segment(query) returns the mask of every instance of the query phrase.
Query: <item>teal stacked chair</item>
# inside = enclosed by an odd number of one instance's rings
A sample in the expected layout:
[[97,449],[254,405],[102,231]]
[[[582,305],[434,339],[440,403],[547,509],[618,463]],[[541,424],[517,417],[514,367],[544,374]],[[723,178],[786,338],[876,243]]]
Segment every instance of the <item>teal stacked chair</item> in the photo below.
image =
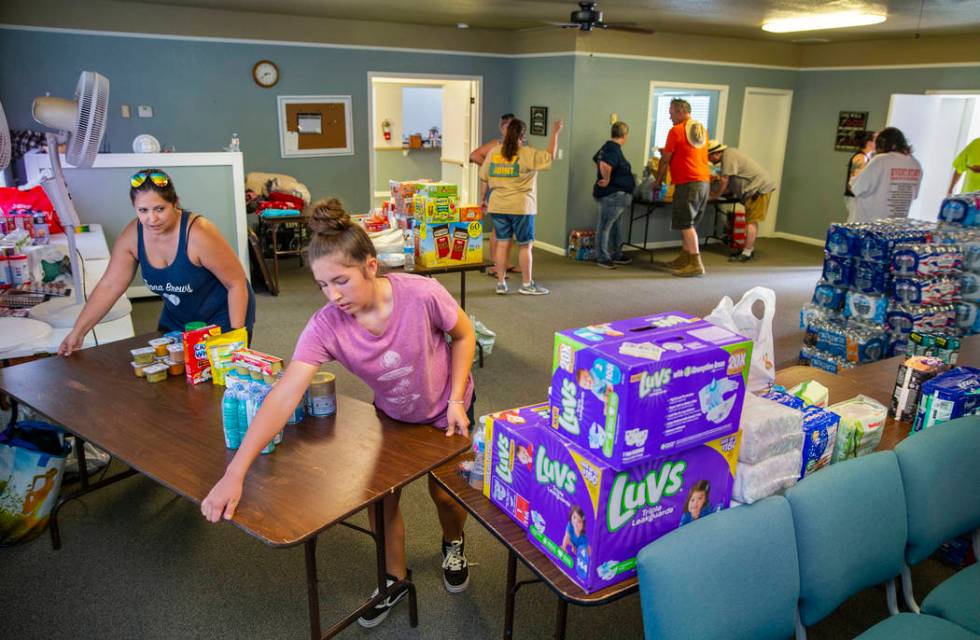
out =
[[833,465],[807,478],[786,492],[795,527],[800,576],[799,616],[796,635],[799,640],[806,640],[806,626],[817,623],[835,610],[847,599],[859,591],[881,584],[885,585],[890,616],[859,636],[862,640],[886,639],[945,640],[977,640],[978,636],[946,620],[931,616],[898,612],[895,579],[902,572],[907,536],[907,512],[904,491],[896,453],[884,451]]
[[772,497],[751,505],[729,509],[695,521],[654,541],[636,556],[644,627],[647,640],[709,640],[715,638],[730,640],[781,640],[792,636],[800,585],[793,525],[789,505],[783,497]]
[[[974,553],[980,557],[980,435],[980,416],[971,416],[933,427],[911,436],[899,444],[895,451],[901,472],[908,512],[908,540],[902,577],[904,595],[909,607],[918,611],[912,588],[909,566],[915,566],[933,554],[943,542],[964,534],[972,534]],[[922,603],[921,612],[948,620],[980,635],[980,563],[962,570],[932,590]]]

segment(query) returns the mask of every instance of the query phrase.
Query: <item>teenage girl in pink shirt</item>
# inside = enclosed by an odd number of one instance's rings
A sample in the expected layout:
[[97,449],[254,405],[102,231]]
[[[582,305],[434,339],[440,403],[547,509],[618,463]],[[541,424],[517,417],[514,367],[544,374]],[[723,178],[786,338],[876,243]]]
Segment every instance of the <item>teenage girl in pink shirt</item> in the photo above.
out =
[[[211,522],[232,518],[241,497],[244,477],[262,448],[287,421],[322,363],[337,360],[375,391],[375,405],[390,417],[405,422],[431,424],[446,430],[447,437],[456,433],[466,436],[473,419],[473,386],[471,368],[476,346],[474,329],[465,312],[436,280],[408,274],[380,274],[375,248],[364,230],[345,213],[339,201],[335,199],[315,205],[309,225],[314,233],[309,248],[309,262],[316,282],[328,303],[313,315],[299,339],[291,362],[260,408],[241,446],[221,478],[201,504],[202,514]],[[429,477],[429,489],[443,530],[444,584],[449,592],[461,592],[468,586],[468,570],[464,550],[463,525],[467,513]],[[399,507],[400,491],[384,500],[387,571],[390,585],[406,576],[404,521]],[[403,589],[392,594],[359,620],[360,625],[371,628],[383,621],[390,609],[408,593]],[[451,346],[444,337],[447,333],[452,339]]]

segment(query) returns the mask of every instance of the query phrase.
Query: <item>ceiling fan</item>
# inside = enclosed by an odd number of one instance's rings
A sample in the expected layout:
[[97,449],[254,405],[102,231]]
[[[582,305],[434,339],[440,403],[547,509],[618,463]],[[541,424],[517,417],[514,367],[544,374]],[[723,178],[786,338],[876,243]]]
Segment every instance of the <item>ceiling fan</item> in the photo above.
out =
[[571,12],[569,22],[544,22],[547,24],[567,29],[579,29],[587,32],[597,29],[605,29],[652,35],[654,30],[637,26],[636,23],[611,23],[603,22],[603,13],[597,9],[597,2],[578,2],[579,10]]

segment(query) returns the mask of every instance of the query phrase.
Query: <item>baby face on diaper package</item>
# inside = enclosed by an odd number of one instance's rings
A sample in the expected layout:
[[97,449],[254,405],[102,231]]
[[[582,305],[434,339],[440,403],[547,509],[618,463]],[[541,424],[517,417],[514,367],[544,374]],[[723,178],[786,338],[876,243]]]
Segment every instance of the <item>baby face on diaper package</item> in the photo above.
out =
[[530,493],[533,476],[533,446],[526,432],[531,429],[547,429],[550,421],[550,408],[548,402],[500,412],[482,417],[485,427],[484,479],[483,494],[526,530],[530,511]]
[[623,336],[589,346],[570,340],[564,332],[556,335],[555,364],[549,398],[552,406],[551,427],[561,435],[618,469],[642,463],[671,451],[685,449],[737,431],[740,417],[752,347],[751,340],[703,321],[685,323],[684,327],[639,333],[626,329]]
[[735,433],[684,451],[673,452],[624,471],[618,471],[546,429],[535,428],[525,432],[531,438],[534,456],[529,539],[567,575],[587,592],[593,592],[635,575],[635,556],[646,544],[686,523],[728,507],[731,495],[741,433]]

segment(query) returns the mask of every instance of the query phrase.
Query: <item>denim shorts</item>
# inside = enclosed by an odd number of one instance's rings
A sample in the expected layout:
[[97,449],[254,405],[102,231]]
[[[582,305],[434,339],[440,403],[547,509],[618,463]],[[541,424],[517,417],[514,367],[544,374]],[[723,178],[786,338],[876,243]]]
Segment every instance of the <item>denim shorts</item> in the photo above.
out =
[[498,240],[509,240],[513,237],[518,244],[528,244],[534,240],[534,215],[525,215],[492,213],[492,217],[495,233]]

